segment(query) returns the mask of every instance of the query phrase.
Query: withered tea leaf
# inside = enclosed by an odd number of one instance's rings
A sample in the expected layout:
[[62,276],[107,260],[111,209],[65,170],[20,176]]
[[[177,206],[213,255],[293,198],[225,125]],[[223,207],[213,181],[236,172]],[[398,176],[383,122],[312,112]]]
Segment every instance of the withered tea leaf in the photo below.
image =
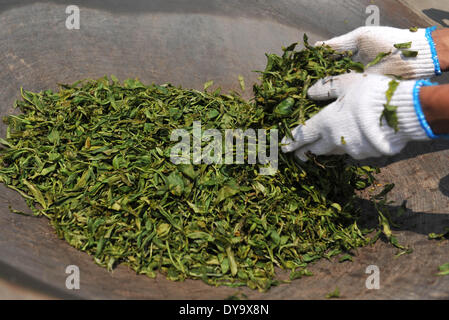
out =
[[402,50],[401,52],[403,56],[409,58],[413,58],[418,56],[418,51],[406,50]]
[[394,106],[390,105],[390,103],[396,90],[399,85],[399,82],[394,80],[389,81],[389,85],[388,89],[386,93],[387,102],[384,106],[384,109],[381,115],[380,120],[380,125],[382,125],[382,121],[385,117],[387,124],[391,127],[397,132],[399,131],[399,124],[397,114],[397,106]]
[[369,62],[366,66],[366,68],[368,68],[375,65],[379,63],[386,57],[390,55],[391,55],[391,51],[386,53],[384,52],[379,53],[373,61]]
[[398,49],[410,49],[412,44],[412,42],[408,42],[406,43],[402,43],[394,44],[394,47]]

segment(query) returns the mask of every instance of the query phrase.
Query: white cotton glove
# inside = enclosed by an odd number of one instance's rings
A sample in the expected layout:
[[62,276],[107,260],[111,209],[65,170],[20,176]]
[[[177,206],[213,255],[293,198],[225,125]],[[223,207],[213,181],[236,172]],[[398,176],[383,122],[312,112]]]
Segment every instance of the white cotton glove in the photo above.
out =
[[402,81],[397,88],[389,105],[398,107],[396,112],[398,117],[399,131],[397,132],[386,123],[385,118],[380,125],[381,115],[387,102],[386,93],[392,78],[383,75],[350,73],[343,75],[320,80],[308,90],[310,99],[321,100],[338,99],[334,103],[330,104],[310,119],[303,125],[299,126],[292,131],[293,140],[286,137],[282,140],[282,152],[294,152],[301,161],[308,161],[306,153],[310,152],[316,155],[331,155],[348,154],[356,159],[360,159],[385,155],[393,155],[399,153],[410,140],[430,140],[418,118],[415,108],[414,92],[419,92],[415,87],[418,82],[414,81]]
[[[337,51],[352,51],[354,54],[353,60],[360,62],[366,65],[375,59],[379,53],[386,53],[391,52],[390,55],[381,60],[381,62],[367,69],[367,72],[372,73],[401,76],[406,79],[412,79],[427,78],[441,74],[441,70],[432,34],[435,28],[419,29],[417,32],[389,27],[361,27],[349,33],[326,41],[320,41],[315,44],[317,46],[325,44],[330,46]],[[412,42],[411,48],[405,50],[417,51],[418,55],[413,58],[404,56],[401,49],[396,49],[393,45]]]

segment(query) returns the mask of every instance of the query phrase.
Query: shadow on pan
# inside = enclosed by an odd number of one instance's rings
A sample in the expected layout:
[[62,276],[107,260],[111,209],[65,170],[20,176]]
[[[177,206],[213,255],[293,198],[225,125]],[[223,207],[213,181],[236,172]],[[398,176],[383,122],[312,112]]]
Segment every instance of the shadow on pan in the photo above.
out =
[[[419,142],[411,142],[398,154],[394,156],[378,158],[371,158],[360,162],[364,164],[370,164],[379,167],[385,167],[391,164],[401,161],[415,158],[418,156],[430,153],[440,152],[445,151],[449,151],[449,140],[445,139],[440,139],[436,140]],[[449,158],[449,152],[447,156]],[[448,166],[449,168],[449,161]]]
[[[419,212],[406,208],[408,202],[404,201],[403,206],[395,205],[390,205],[386,206],[387,211],[390,213],[392,222],[391,228],[394,232],[407,231],[426,236],[432,233],[439,234],[446,233],[449,226],[449,212],[438,213]],[[360,222],[360,227],[370,229],[378,226],[378,215],[373,202],[365,199],[360,199],[360,207],[363,213]],[[448,187],[447,182],[449,176],[444,178],[446,181],[446,187]]]
[[39,280],[34,278],[30,275],[10,266],[4,262],[0,261],[0,278],[7,279],[9,283],[15,286],[22,287],[26,287],[30,292],[34,292],[38,293],[43,296],[48,296],[49,298],[56,297],[60,299],[72,300],[81,298],[71,294],[66,290],[62,290],[43,283],[43,282]]
[[431,19],[435,21],[445,28],[449,28],[449,12],[443,10],[432,8],[431,9],[427,9],[423,10],[423,13]]
[[[388,157],[372,158],[360,161],[353,161],[363,165],[370,165],[381,168],[384,168],[390,165],[401,161],[413,159],[421,155],[435,153],[435,157],[446,158],[447,160],[447,166],[449,169],[449,140],[443,139],[439,140],[436,140],[424,142],[411,142],[397,155]],[[440,179],[439,186],[439,190],[444,196],[449,198],[449,174]],[[447,224],[449,226],[449,220]]]

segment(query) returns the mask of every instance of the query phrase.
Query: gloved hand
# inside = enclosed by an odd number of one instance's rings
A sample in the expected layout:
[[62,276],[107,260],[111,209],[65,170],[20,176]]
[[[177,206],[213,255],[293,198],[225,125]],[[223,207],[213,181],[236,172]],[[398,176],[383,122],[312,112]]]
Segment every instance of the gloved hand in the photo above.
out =
[[308,94],[311,99],[321,100],[338,99],[303,124],[292,131],[293,140],[286,137],[282,140],[282,152],[294,152],[301,161],[308,161],[306,154],[309,151],[317,155],[329,155],[348,154],[356,159],[360,159],[385,155],[393,155],[399,153],[410,140],[429,140],[431,130],[423,116],[419,99],[419,91],[422,85],[433,85],[425,80],[415,81],[404,81],[400,82],[391,100],[390,105],[397,106],[398,132],[388,125],[384,118],[381,126],[380,119],[387,100],[386,93],[392,78],[383,75],[350,73],[343,75],[320,80],[308,90]]
[[[419,29],[415,32],[389,27],[361,27],[349,33],[329,40],[324,42],[320,41],[315,44],[316,46],[325,44],[330,46],[337,51],[351,51],[355,54],[353,60],[367,64],[375,59],[378,54],[382,52],[386,53],[391,52],[390,55],[381,60],[381,62],[367,69],[367,73],[387,74],[400,76],[406,79],[411,79],[428,78],[442,73],[438,58],[434,41],[432,37],[432,33],[436,28]],[[410,51],[417,51],[418,55],[414,58],[404,56],[401,49],[396,49],[393,45],[412,42]]]

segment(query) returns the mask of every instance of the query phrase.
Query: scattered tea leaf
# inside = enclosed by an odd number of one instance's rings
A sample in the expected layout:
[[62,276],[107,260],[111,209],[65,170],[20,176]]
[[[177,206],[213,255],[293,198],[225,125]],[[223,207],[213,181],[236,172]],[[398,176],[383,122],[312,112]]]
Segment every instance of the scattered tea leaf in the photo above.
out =
[[366,66],[366,68],[368,68],[377,64],[381,62],[383,59],[391,54],[391,51],[386,53],[385,52],[379,53],[373,61],[369,62]]
[[449,275],[449,263],[445,263],[447,264],[444,264],[439,267],[439,271],[441,271],[436,275],[441,276],[445,276]]
[[391,80],[389,83],[389,87],[386,93],[387,101],[388,102],[384,105],[384,109],[381,115],[380,120],[380,124],[382,127],[382,121],[385,117],[387,124],[391,127],[397,132],[399,131],[398,123],[397,110],[397,106],[394,106],[390,105],[390,103],[394,94],[396,90],[399,85],[399,81]]
[[394,47],[398,49],[410,49],[412,45],[412,42],[408,42],[406,43],[402,43],[394,44]]
[[410,58],[417,57],[418,55],[418,51],[406,50],[402,50],[401,52],[404,57]]
[[336,288],[333,292],[329,293],[326,295],[326,299],[340,298],[340,291],[338,287],[336,287]]
[[245,91],[245,82],[243,76],[239,75],[238,78],[240,86],[242,91]]

